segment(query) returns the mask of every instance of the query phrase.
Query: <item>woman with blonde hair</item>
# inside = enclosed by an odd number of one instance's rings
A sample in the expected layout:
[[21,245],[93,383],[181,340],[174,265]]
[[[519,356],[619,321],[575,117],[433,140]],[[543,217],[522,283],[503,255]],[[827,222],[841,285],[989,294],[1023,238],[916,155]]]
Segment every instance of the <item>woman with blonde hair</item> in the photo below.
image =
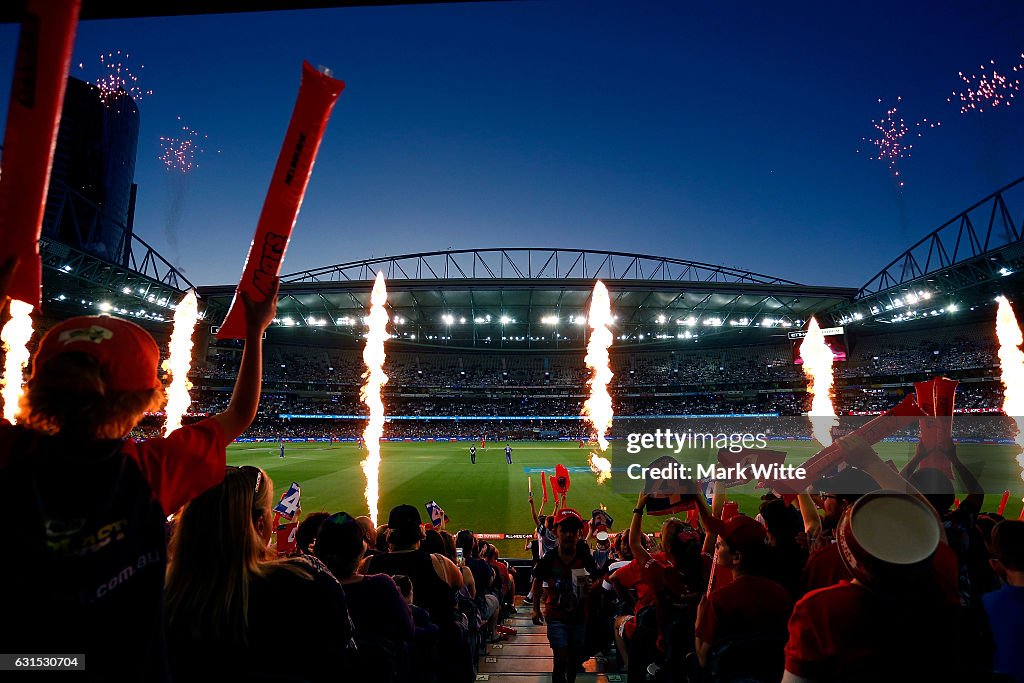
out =
[[[344,667],[349,655],[352,627],[341,585],[317,559],[306,556],[278,560],[268,546],[272,533],[273,483],[260,467],[228,467],[223,482],[200,495],[182,509],[171,542],[165,597],[172,674],[185,680],[217,673],[234,676],[244,673],[289,675],[312,681],[334,679]],[[292,648],[289,657],[266,656],[276,651],[280,637],[302,626],[301,653]]]

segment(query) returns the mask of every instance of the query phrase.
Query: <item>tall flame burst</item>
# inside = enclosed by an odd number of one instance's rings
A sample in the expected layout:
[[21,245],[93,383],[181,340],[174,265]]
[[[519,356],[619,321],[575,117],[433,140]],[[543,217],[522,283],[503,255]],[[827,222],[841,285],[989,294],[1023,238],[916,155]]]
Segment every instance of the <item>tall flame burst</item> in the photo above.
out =
[[371,296],[371,308],[365,320],[368,327],[363,357],[367,369],[363,375],[365,382],[360,391],[360,400],[368,406],[370,414],[368,423],[363,433],[363,441],[367,450],[367,458],[360,463],[366,478],[365,495],[373,524],[377,526],[379,489],[380,441],[383,435],[385,412],[380,390],[389,380],[383,369],[386,356],[384,345],[389,336],[386,329],[388,318],[385,308],[387,294],[383,272],[378,272]]
[[811,422],[813,437],[825,447],[832,444],[831,430],[838,422],[832,401],[831,392],[833,384],[833,353],[826,343],[824,336],[816,319],[812,317],[809,323],[806,335],[799,349],[804,374],[809,380],[808,391],[812,396],[812,404],[808,416]]
[[[598,280],[594,287],[587,325],[592,329],[584,364],[594,372],[588,382],[590,389],[590,395],[583,405],[582,414],[586,421],[591,424],[601,452],[606,451],[609,445],[606,435],[611,428],[614,415],[611,397],[607,388],[613,376],[610,365],[608,348],[612,345],[613,335],[610,329],[612,318],[609,293],[602,281]],[[589,458],[590,467],[598,476],[598,484],[603,483],[611,478],[611,464],[606,458],[592,452]]]
[[3,376],[0,380],[0,392],[3,402],[3,415],[6,420],[13,424],[19,409],[19,401],[23,392],[24,372],[30,357],[27,346],[34,332],[31,316],[33,305],[13,299],[10,303],[10,319],[0,333],[5,355]]
[[172,380],[167,392],[169,398],[165,409],[166,419],[164,436],[167,436],[180,427],[182,415],[187,411],[191,403],[189,391],[193,386],[188,379],[188,373],[191,367],[193,343],[192,338],[198,317],[198,302],[194,290],[190,290],[176,307],[172,332],[169,344],[170,356],[162,364],[163,370],[171,374]]
[[1024,354],[1019,347],[1024,339],[1017,320],[1009,301],[1004,297],[998,297],[998,306],[996,326],[996,334],[999,345],[998,353],[1001,369],[1001,380],[1004,386],[1004,400],[1002,408],[1004,414],[1012,418],[1017,426],[1016,442],[1023,450],[1017,456],[1017,461],[1022,470],[1022,478],[1024,478]]

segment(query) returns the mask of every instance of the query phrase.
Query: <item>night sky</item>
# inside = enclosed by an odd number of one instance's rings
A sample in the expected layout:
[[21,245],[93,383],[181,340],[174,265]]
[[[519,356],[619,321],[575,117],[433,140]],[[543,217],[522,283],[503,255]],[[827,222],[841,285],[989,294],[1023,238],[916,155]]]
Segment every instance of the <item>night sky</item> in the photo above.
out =
[[[126,51],[153,95],[140,102],[142,123],[136,179],[140,187],[135,230],[201,286],[237,282],[297,92],[302,59],[328,66],[348,84],[333,113],[284,265],[284,272],[377,256],[457,248],[515,246],[586,248],[631,251],[737,266],[809,284],[859,286],[910,244],[977,200],[1024,174],[1024,91],[1013,106],[963,115],[946,97],[963,86],[957,71],[972,73],[993,58],[1000,73],[1024,61],[1024,4],[1016,2],[726,3],[536,1],[367,8],[81,22],[71,74],[89,81],[101,76],[100,53]],[[899,161],[903,189],[883,161],[870,161],[872,125],[897,98],[908,124],[926,118],[943,124],[913,139],[913,157]],[[159,136],[175,134],[177,116],[209,138],[197,168],[181,178],[160,163]],[[0,25],[0,118],[6,115],[18,26]]]

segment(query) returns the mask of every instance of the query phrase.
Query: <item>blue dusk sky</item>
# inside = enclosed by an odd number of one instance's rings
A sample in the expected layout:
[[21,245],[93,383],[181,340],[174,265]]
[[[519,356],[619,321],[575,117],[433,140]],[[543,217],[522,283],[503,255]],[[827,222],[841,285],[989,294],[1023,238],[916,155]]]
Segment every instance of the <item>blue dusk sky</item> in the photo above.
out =
[[[377,256],[453,248],[531,246],[631,251],[741,267],[809,284],[859,286],[906,247],[960,211],[1024,174],[1024,94],[1011,106],[964,113],[946,98],[965,87],[957,72],[979,73],[979,64],[1024,80],[1010,69],[1024,61],[1024,4],[1014,2],[712,3],[541,0],[358,8],[82,22],[76,39],[72,75],[91,81],[101,75],[99,54],[121,50],[154,94],[141,100],[136,231],[201,286],[237,282],[297,92],[302,59],[330,67],[347,85],[332,115],[285,262],[284,272]],[[873,126],[893,103],[910,128],[911,156],[898,160],[903,188],[885,161],[873,160]],[[178,118],[208,137],[198,167],[181,178],[161,164],[159,137],[176,133]],[[0,117],[6,115],[18,26],[0,25]]]

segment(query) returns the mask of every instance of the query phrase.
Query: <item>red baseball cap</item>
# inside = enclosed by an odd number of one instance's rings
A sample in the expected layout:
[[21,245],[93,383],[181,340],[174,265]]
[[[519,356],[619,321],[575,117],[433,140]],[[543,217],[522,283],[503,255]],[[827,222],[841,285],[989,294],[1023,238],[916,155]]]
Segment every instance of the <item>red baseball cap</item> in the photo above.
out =
[[571,508],[564,508],[555,513],[554,525],[557,526],[567,521],[575,521],[578,526],[582,529],[584,525],[582,518],[578,512]]
[[756,519],[740,514],[725,522],[713,518],[710,523],[711,531],[721,536],[730,547],[735,550],[754,545],[763,544],[767,535],[765,528]]
[[46,363],[55,356],[68,352],[80,352],[95,358],[100,364],[104,380],[109,388],[116,391],[139,391],[161,388],[161,383],[158,374],[160,352],[156,342],[147,331],[132,322],[109,316],[80,316],[63,321],[49,330],[42,339],[33,361],[33,378]]

